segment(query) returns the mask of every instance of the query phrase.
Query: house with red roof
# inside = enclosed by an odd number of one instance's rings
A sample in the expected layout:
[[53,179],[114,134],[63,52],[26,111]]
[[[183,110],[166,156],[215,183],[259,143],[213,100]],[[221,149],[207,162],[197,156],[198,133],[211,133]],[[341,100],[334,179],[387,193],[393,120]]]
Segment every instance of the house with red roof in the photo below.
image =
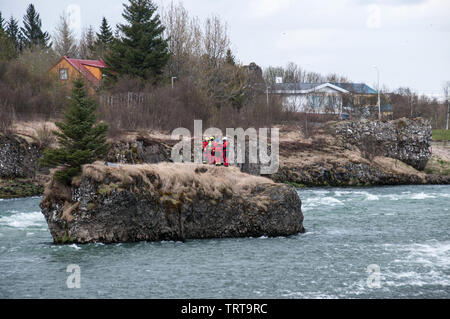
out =
[[102,69],[106,68],[106,64],[101,60],[88,60],[74,59],[67,56],[64,56],[48,71],[58,77],[60,81],[69,85],[77,78],[82,77],[85,81],[88,86],[92,89],[99,87],[101,81],[103,76]]

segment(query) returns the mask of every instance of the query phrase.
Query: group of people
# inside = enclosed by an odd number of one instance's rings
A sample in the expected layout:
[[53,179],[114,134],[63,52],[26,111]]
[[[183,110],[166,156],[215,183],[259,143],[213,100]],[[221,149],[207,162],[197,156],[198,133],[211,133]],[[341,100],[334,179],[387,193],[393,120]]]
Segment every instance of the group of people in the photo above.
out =
[[203,140],[203,164],[207,164],[219,166],[223,166],[228,167],[229,165],[227,157],[228,138],[226,137],[223,138],[221,143],[213,136]]

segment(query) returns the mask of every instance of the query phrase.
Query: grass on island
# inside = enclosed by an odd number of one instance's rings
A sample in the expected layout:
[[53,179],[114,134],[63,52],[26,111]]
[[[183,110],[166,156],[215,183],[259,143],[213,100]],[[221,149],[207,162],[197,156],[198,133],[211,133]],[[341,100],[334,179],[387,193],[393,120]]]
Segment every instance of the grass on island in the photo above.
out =
[[[254,176],[243,173],[236,167],[231,167],[227,168],[188,163],[184,164],[165,163],[153,164],[129,165],[123,164],[116,167],[109,167],[100,162],[95,163],[83,166],[83,176],[87,176],[100,183],[104,182],[107,175],[111,177],[108,184],[99,190],[107,194],[111,188],[125,188],[130,185],[135,183],[139,180],[155,191],[166,193],[175,193],[182,194],[201,190],[201,192],[212,197],[216,196],[221,197],[225,189],[237,194],[250,193],[255,187],[265,184],[275,184],[272,180],[264,177]],[[76,185],[79,181],[80,177],[75,179],[72,183]]]
[[432,139],[435,141],[450,141],[450,130],[447,130],[444,129],[440,130],[433,130],[432,135]]

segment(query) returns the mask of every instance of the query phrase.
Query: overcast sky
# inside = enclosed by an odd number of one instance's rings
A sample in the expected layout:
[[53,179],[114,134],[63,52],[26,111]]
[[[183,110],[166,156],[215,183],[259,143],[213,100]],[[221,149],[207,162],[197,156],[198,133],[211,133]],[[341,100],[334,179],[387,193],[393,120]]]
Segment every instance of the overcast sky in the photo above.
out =
[[[338,73],[346,76],[355,82],[364,82],[376,88],[377,75],[374,65],[379,67],[381,85],[393,89],[402,86],[407,86],[419,93],[434,94],[441,94],[443,82],[450,79],[450,0],[316,0],[312,1],[296,0],[186,0],[182,1],[192,16],[197,16],[202,19],[214,13],[219,15],[227,22],[235,56],[243,63],[255,62],[262,67],[283,65],[292,60],[307,70],[323,73]],[[33,2],[41,16],[44,30],[53,33],[60,13],[66,10],[72,13],[78,33],[83,26],[94,25],[97,29],[103,15],[114,25],[122,21],[123,0],[0,0],[0,10],[5,18],[12,15],[21,21],[29,3]],[[159,5],[168,4],[171,0],[154,0]]]

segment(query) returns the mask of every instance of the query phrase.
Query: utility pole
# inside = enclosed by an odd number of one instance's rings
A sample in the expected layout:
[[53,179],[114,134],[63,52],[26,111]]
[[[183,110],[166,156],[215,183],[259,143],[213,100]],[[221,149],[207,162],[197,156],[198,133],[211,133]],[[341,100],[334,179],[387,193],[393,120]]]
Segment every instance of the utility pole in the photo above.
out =
[[171,80],[172,90],[174,87],[174,80],[178,78],[176,77],[172,77]]
[[450,81],[446,81],[443,86],[443,90],[445,98],[447,105],[446,124],[446,130],[449,130],[449,125],[450,107],[450,98],[449,94],[450,88]]
[[379,70],[377,66],[375,64],[374,67],[376,69],[377,73],[377,79],[378,85],[377,83],[378,99],[378,119],[381,120],[381,106],[380,91]]
[[413,118],[413,99],[412,92],[410,96],[409,96],[410,112],[410,118]]

